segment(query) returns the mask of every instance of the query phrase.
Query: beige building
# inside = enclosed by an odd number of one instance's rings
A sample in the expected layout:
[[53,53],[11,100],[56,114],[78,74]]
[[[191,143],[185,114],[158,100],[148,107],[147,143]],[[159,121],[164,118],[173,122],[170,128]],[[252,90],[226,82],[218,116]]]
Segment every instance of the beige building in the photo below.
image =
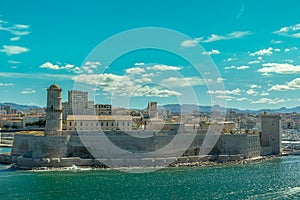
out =
[[132,130],[133,122],[132,117],[128,115],[114,115],[106,116],[84,115],[68,115],[67,120],[67,130],[91,131],[103,130],[104,131],[121,131]]

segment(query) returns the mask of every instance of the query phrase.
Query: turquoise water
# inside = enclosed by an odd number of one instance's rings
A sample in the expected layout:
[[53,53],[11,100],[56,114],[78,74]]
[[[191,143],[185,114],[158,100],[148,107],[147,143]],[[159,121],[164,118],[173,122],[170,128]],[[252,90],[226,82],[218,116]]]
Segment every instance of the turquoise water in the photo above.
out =
[[11,148],[7,147],[6,149],[6,147],[2,147],[1,149],[0,147],[0,153],[7,153],[11,152]]
[[0,165],[0,199],[300,199],[300,157],[294,156],[290,156],[262,162],[242,165],[223,165],[211,167],[170,168],[150,173],[127,173],[114,170],[104,169],[82,171],[80,170],[56,171],[14,171],[8,170],[6,165]]

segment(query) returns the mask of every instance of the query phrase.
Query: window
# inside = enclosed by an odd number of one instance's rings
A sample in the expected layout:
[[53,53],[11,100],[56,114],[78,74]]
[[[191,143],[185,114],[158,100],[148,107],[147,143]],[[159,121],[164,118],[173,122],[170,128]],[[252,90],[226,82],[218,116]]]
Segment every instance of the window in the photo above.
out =
[[101,126],[103,126],[103,122],[101,122]]
[[69,125],[70,126],[72,126],[72,122],[70,120]]
[[106,126],[108,126],[108,122],[106,122]]
[[83,124],[84,123],[80,122],[80,126],[83,126]]

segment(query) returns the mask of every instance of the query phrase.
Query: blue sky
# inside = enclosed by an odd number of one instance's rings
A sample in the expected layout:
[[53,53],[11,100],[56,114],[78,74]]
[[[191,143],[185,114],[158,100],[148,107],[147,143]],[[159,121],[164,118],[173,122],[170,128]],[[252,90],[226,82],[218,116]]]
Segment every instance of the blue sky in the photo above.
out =
[[[59,84],[64,90],[63,98],[67,100],[67,91],[74,88],[74,80],[78,80],[98,90],[90,97],[99,103],[108,103],[119,104],[124,96],[130,96],[124,99],[130,107],[145,107],[148,101],[157,101],[161,104],[174,103],[194,103],[190,95],[192,90],[200,105],[211,105],[210,94],[218,99],[226,101],[227,106],[244,109],[291,107],[299,106],[300,94],[300,18],[298,1],[206,1],[143,1],[84,1],[75,3],[70,1],[49,1],[45,2],[8,0],[0,2],[0,89],[1,93],[0,102],[8,102],[44,106],[46,99],[46,88],[53,83]],[[225,90],[209,90],[206,85],[207,81],[194,70],[190,63],[174,54],[162,51],[145,49],[122,55],[107,67],[102,60],[87,60],[88,56],[97,45],[114,35],[127,30],[144,27],[158,27],[170,29],[180,32],[191,38],[178,42],[178,49],[192,50],[200,44],[205,50],[201,55],[210,56],[217,67],[222,78],[213,81],[224,84]],[[120,42],[120,47],[127,45],[128,41]],[[118,94],[111,92],[116,90],[123,91]]]

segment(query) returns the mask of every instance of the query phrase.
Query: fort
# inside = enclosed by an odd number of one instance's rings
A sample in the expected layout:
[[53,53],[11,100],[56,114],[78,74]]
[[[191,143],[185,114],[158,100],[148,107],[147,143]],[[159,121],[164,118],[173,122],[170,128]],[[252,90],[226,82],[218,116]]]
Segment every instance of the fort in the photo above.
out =
[[[204,142],[207,137],[207,132],[203,130],[185,130],[178,127],[174,129],[169,128],[162,128],[158,131],[153,129],[141,130],[100,130],[103,134],[99,135],[100,126],[92,130],[82,130],[78,131],[74,126],[76,117],[67,117],[72,121],[68,121],[70,129],[63,130],[62,118],[62,89],[57,85],[53,84],[47,90],[46,125],[44,135],[24,134],[15,134],[12,150],[10,155],[1,155],[0,161],[4,163],[11,163],[13,168],[23,169],[27,169],[47,167],[69,167],[73,166],[104,167],[113,167],[117,163],[116,167],[125,167],[132,166],[131,158],[141,162],[134,162],[135,164],[143,166],[157,166],[181,163],[211,161],[225,162],[230,161],[240,160],[281,153],[280,144],[281,140],[280,133],[280,117],[276,116],[270,116],[266,114],[262,117],[262,130],[261,134],[249,134],[245,133],[235,134],[219,134],[214,146],[203,147]],[[176,136],[182,141],[192,138],[191,143],[179,156],[173,157],[182,149],[172,148],[172,151],[166,152],[163,156],[154,154],[150,157],[137,157],[138,153],[149,152],[154,152],[161,149],[171,141]],[[114,154],[110,147],[103,143],[108,139],[119,148],[131,153],[131,157]],[[208,154],[201,154],[204,147],[210,149]],[[110,157],[105,157],[103,153],[111,150]],[[134,137],[143,135],[148,137]],[[156,114],[151,111],[151,116]],[[176,133],[180,128],[180,134]],[[81,125],[86,126],[83,122]]]

